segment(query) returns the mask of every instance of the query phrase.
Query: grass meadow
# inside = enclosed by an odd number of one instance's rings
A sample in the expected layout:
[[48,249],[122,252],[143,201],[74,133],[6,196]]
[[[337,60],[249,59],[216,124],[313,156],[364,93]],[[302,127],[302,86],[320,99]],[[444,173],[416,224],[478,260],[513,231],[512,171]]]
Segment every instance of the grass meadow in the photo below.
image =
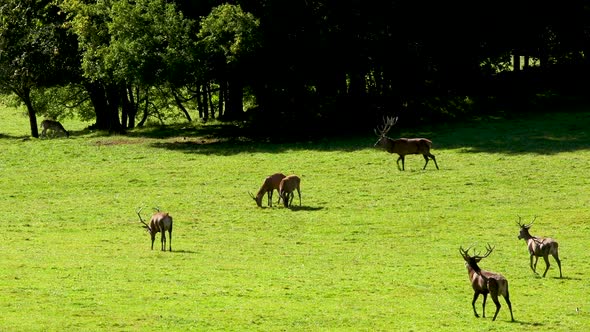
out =
[[[214,137],[215,124],[194,127],[183,124],[172,129],[146,128],[121,137],[86,131],[88,124],[73,120],[62,121],[72,134],[70,138],[29,139],[28,121],[21,110],[2,108],[0,134],[0,203],[5,213],[0,234],[0,331],[216,331],[582,331],[590,329],[590,108],[498,117],[488,117],[412,131],[393,130],[391,136],[425,136],[432,139],[440,171],[430,164],[424,171],[422,156],[407,156],[405,173],[397,170],[394,156],[373,148],[374,135],[282,142]],[[484,269],[502,273],[509,281],[514,323],[503,298],[497,320],[492,322],[495,305],[488,298],[486,318],[474,318],[471,306],[473,293],[459,248],[473,245],[482,250],[488,242],[496,247],[493,253],[479,264]],[[554,237],[559,242],[564,278],[560,279],[554,259],[545,279],[531,272],[525,241],[518,240],[518,215],[528,222],[537,216],[531,234]],[[258,208],[247,192],[255,193],[266,176],[278,171],[301,175],[302,206],[285,207]],[[172,252],[150,251],[150,240],[134,211],[144,206],[144,219],[154,206],[171,213],[174,219]],[[542,272],[546,266],[541,258],[536,268]],[[481,296],[476,307],[481,316]]]

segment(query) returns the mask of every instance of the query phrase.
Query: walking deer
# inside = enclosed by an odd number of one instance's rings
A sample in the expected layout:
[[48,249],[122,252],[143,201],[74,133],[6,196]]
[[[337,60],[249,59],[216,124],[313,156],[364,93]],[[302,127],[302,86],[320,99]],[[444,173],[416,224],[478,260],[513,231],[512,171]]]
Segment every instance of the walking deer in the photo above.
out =
[[297,190],[299,198],[300,204],[301,207],[300,179],[299,176],[294,175],[289,175],[282,179],[279,186],[279,193],[283,201],[285,207],[289,207],[291,204],[294,197],[293,190]]
[[486,248],[487,252],[482,257],[474,252],[475,256],[470,256],[468,252],[471,248],[464,249],[460,247],[460,252],[464,260],[468,271],[469,277],[474,293],[472,304],[473,310],[476,317],[479,317],[475,307],[475,303],[481,293],[483,296],[483,316],[485,319],[485,306],[488,293],[491,295],[492,299],[496,306],[496,311],[493,318],[494,322],[501,307],[500,303],[497,296],[502,294],[509,308],[512,321],[514,321],[511,304],[509,297],[508,282],[506,278],[500,274],[479,269],[478,263],[484,258],[488,257],[494,249],[488,244]]
[[161,250],[166,252],[166,237],[165,232],[168,231],[169,237],[169,251],[172,251],[171,247],[172,237],[171,235],[173,226],[173,220],[171,216],[167,213],[161,212],[159,211],[153,214],[150,220],[150,223],[148,224],[143,220],[140,213],[142,209],[141,207],[137,212],[137,214],[139,217],[140,221],[151,235],[151,249],[153,250],[156,233],[161,232]]
[[41,137],[45,137],[47,133],[47,130],[51,130],[54,134],[57,132],[61,132],[65,133],[66,137],[69,137],[69,133],[63,126],[60,122],[54,120],[50,120],[46,119],[41,122],[41,126],[42,130]]
[[285,178],[285,175],[281,173],[276,173],[269,176],[265,179],[256,196],[249,193],[250,195],[255,201],[258,207],[262,207],[262,198],[266,193],[268,200],[268,206],[272,207],[272,196],[275,189],[279,194],[279,198],[277,204],[281,201],[280,190],[280,184],[282,179]]
[[[551,254],[558,264],[560,274],[560,278],[562,278],[561,263],[558,254],[558,244],[554,239],[550,238],[532,236],[529,232],[529,230],[536,218],[536,216],[530,224],[522,224],[519,216],[519,220],[517,223],[520,228],[518,239],[523,239],[527,242],[527,246],[530,256],[530,266],[534,273],[538,274],[536,271],[537,262],[539,257],[543,257],[546,264],[546,268],[543,277],[545,277],[549,269],[550,265],[548,256]],[[533,266],[533,257],[535,257],[535,261]]]
[[[380,146],[390,153],[395,153],[399,155],[397,162],[397,166],[399,170],[405,170],[405,156],[411,154],[422,154],[426,162],[423,168],[425,170],[430,158],[434,161],[436,168],[439,169],[434,155],[429,152],[432,146],[432,142],[428,139],[424,138],[403,138],[393,139],[386,136],[389,131],[396,123],[398,118],[387,117],[384,121],[384,126],[375,128],[375,134],[380,137],[374,146]],[[402,165],[401,169],[399,165],[400,160],[402,161]]]

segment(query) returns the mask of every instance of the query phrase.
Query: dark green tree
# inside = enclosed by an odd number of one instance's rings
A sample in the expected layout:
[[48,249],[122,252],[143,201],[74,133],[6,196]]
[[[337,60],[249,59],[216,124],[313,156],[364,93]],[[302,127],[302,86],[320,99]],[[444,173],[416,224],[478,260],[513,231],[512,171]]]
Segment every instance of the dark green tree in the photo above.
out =
[[71,36],[63,26],[65,17],[51,1],[19,0],[4,0],[0,8],[0,90],[16,94],[27,108],[32,136],[38,138],[38,128],[35,108],[31,95],[32,89],[54,86],[75,79],[78,67],[75,39]]

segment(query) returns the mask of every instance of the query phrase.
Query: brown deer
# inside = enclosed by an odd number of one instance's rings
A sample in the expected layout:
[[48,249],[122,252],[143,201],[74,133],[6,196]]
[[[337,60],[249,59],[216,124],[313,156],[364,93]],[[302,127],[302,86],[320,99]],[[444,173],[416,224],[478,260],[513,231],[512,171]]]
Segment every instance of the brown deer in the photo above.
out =
[[140,221],[151,235],[151,249],[153,250],[156,233],[161,232],[161,250],[166,252],[166,237],[165,232],[168,231],[169,235],[169,251],[172,251],[171,247],[172,237],[171,235],[173,226],[173,220],[171,216],[167,213],[162,212],[158,211],[152,215],[149,225],[145,223],[140,214],[142,207],[136,212],[139,217]]
[[285,175],[281,173],[276,173],[269,176],[265,179],[256,196],[249,193],[250,195],[255,201],[258,207],[262,207],[262,198],[266,193],[268,200],[268,206],[272,207],[272,198],[274,190],[278,190],[276,191],[279,192],[279,198],[277,204],[281,201],[280,190],[280,184],[282,179],[285,178]]
[[46,137],[47,131],[48,130],[50,130],[54,132],[54,134],[58,132],[62,132],[65,133],[66,137],[69,137],[69,133],[63,126],[60,122],[53,120],[46,119],[41,122],[41,126],[42,130],[41,137]]
[[300,204],[301,207],[300,179],[299,176],[294,175],[289,175],[282,179],[279,186],[279,193],[283,201],[285,207],[289,207],[291,204],[294,197],[293,190],[297,190],[299,198]]
[[[395,153],[399,155],[397,162],[397,166],[399,170],[405,170],[405,156],[411,154],[422,154],[426,162],[423,168],[424,170],[429,162],[429,158],[433,160],[437,169],[439,169],[434,155],[429,152],[432,146],[432,142],[425,138],[403,138],[393,139],[386,136],[389,131],[396,123],[398,118],[387,117],[384,121],[384,126],[375,128],[375,134],[380,137],[374,146],[380,146],[390,153]],[[399,165],[400,160],[402,161],[402,165],[401,169]]]
[[[562,278],[561,263],[558,254],[558,244],[554,239],[541,237],[532,236],[529,232],[529,230],[536,218],[536,216],[530,224],[521,224],[521,217],[519,217],[519,221],[517,223],[520,228],[518,239],[524,239],[527,243],[528,250],[530,255],[530,266],[534,273],[538,274],[536,271],[537,262],[539,257],[543,257],[546,264],[546,268],[543,277],[545,277],[549,269],[550,265],[548,257],[550,253],[554,258],[559,266],[560,278]],[[535,257],[535,261],[533,266],[533,257]]]
[[483,270],[480,269],[477,263],[490,255],[494,248],[488,244],[486,248],[487,252],[482,256],[475,254],[474,256],[470,256],[468,252],[470,249],[465,250],[460,246],[460,252],[464,260],[468,271],[469,277],[474,293],[472,304],[473,310],[476,317],[479,317],[475,307],[475,303],[481,293],[483,296],[483,316],[485,319],[485,306],[488,293],[491,295],[492,299],[496,306],[496,311],[493,318],[494,322],[501,307],[500,303],[498,299],[498,295],[502,295],[509,307],[512,321],[514,321],[511,304],[509,297],[508,282],[506,278],[500,274]]

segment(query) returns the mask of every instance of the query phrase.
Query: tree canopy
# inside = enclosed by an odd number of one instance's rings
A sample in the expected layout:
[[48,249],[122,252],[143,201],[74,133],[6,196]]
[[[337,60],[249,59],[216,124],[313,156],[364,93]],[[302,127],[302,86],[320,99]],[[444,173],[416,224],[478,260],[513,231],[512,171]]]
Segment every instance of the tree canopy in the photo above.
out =
[[0,88],[5,92],[16,93],[29,110],[32,134],[36,137],[35,103],[31,99],[31,90],[48,88],[75,89],[77,98],[88,101],[94,107],[95,128],[122,132],[153,117],[163,120],[175,114],[190,121],[195,114],[204,121],[213,116],[231,120],[246,117],[254,121],[295,120],[307,125],[337,122],[350,128],[368,125],[385,114],[403,112],[408,119],[434,121],[445,116],[454,116],[469,110],[465,100],[514,100],[545,92],[578,93],[587,86],[585,76],[590,64],[590,6],[581,0],[563,2],[501,1],[492,4],[463,1],[449,3],[401,0],[381,1],[338,1],[312,0],[289,2],[274,0],[203,1],[129,0],[5,0],[0,7]]

